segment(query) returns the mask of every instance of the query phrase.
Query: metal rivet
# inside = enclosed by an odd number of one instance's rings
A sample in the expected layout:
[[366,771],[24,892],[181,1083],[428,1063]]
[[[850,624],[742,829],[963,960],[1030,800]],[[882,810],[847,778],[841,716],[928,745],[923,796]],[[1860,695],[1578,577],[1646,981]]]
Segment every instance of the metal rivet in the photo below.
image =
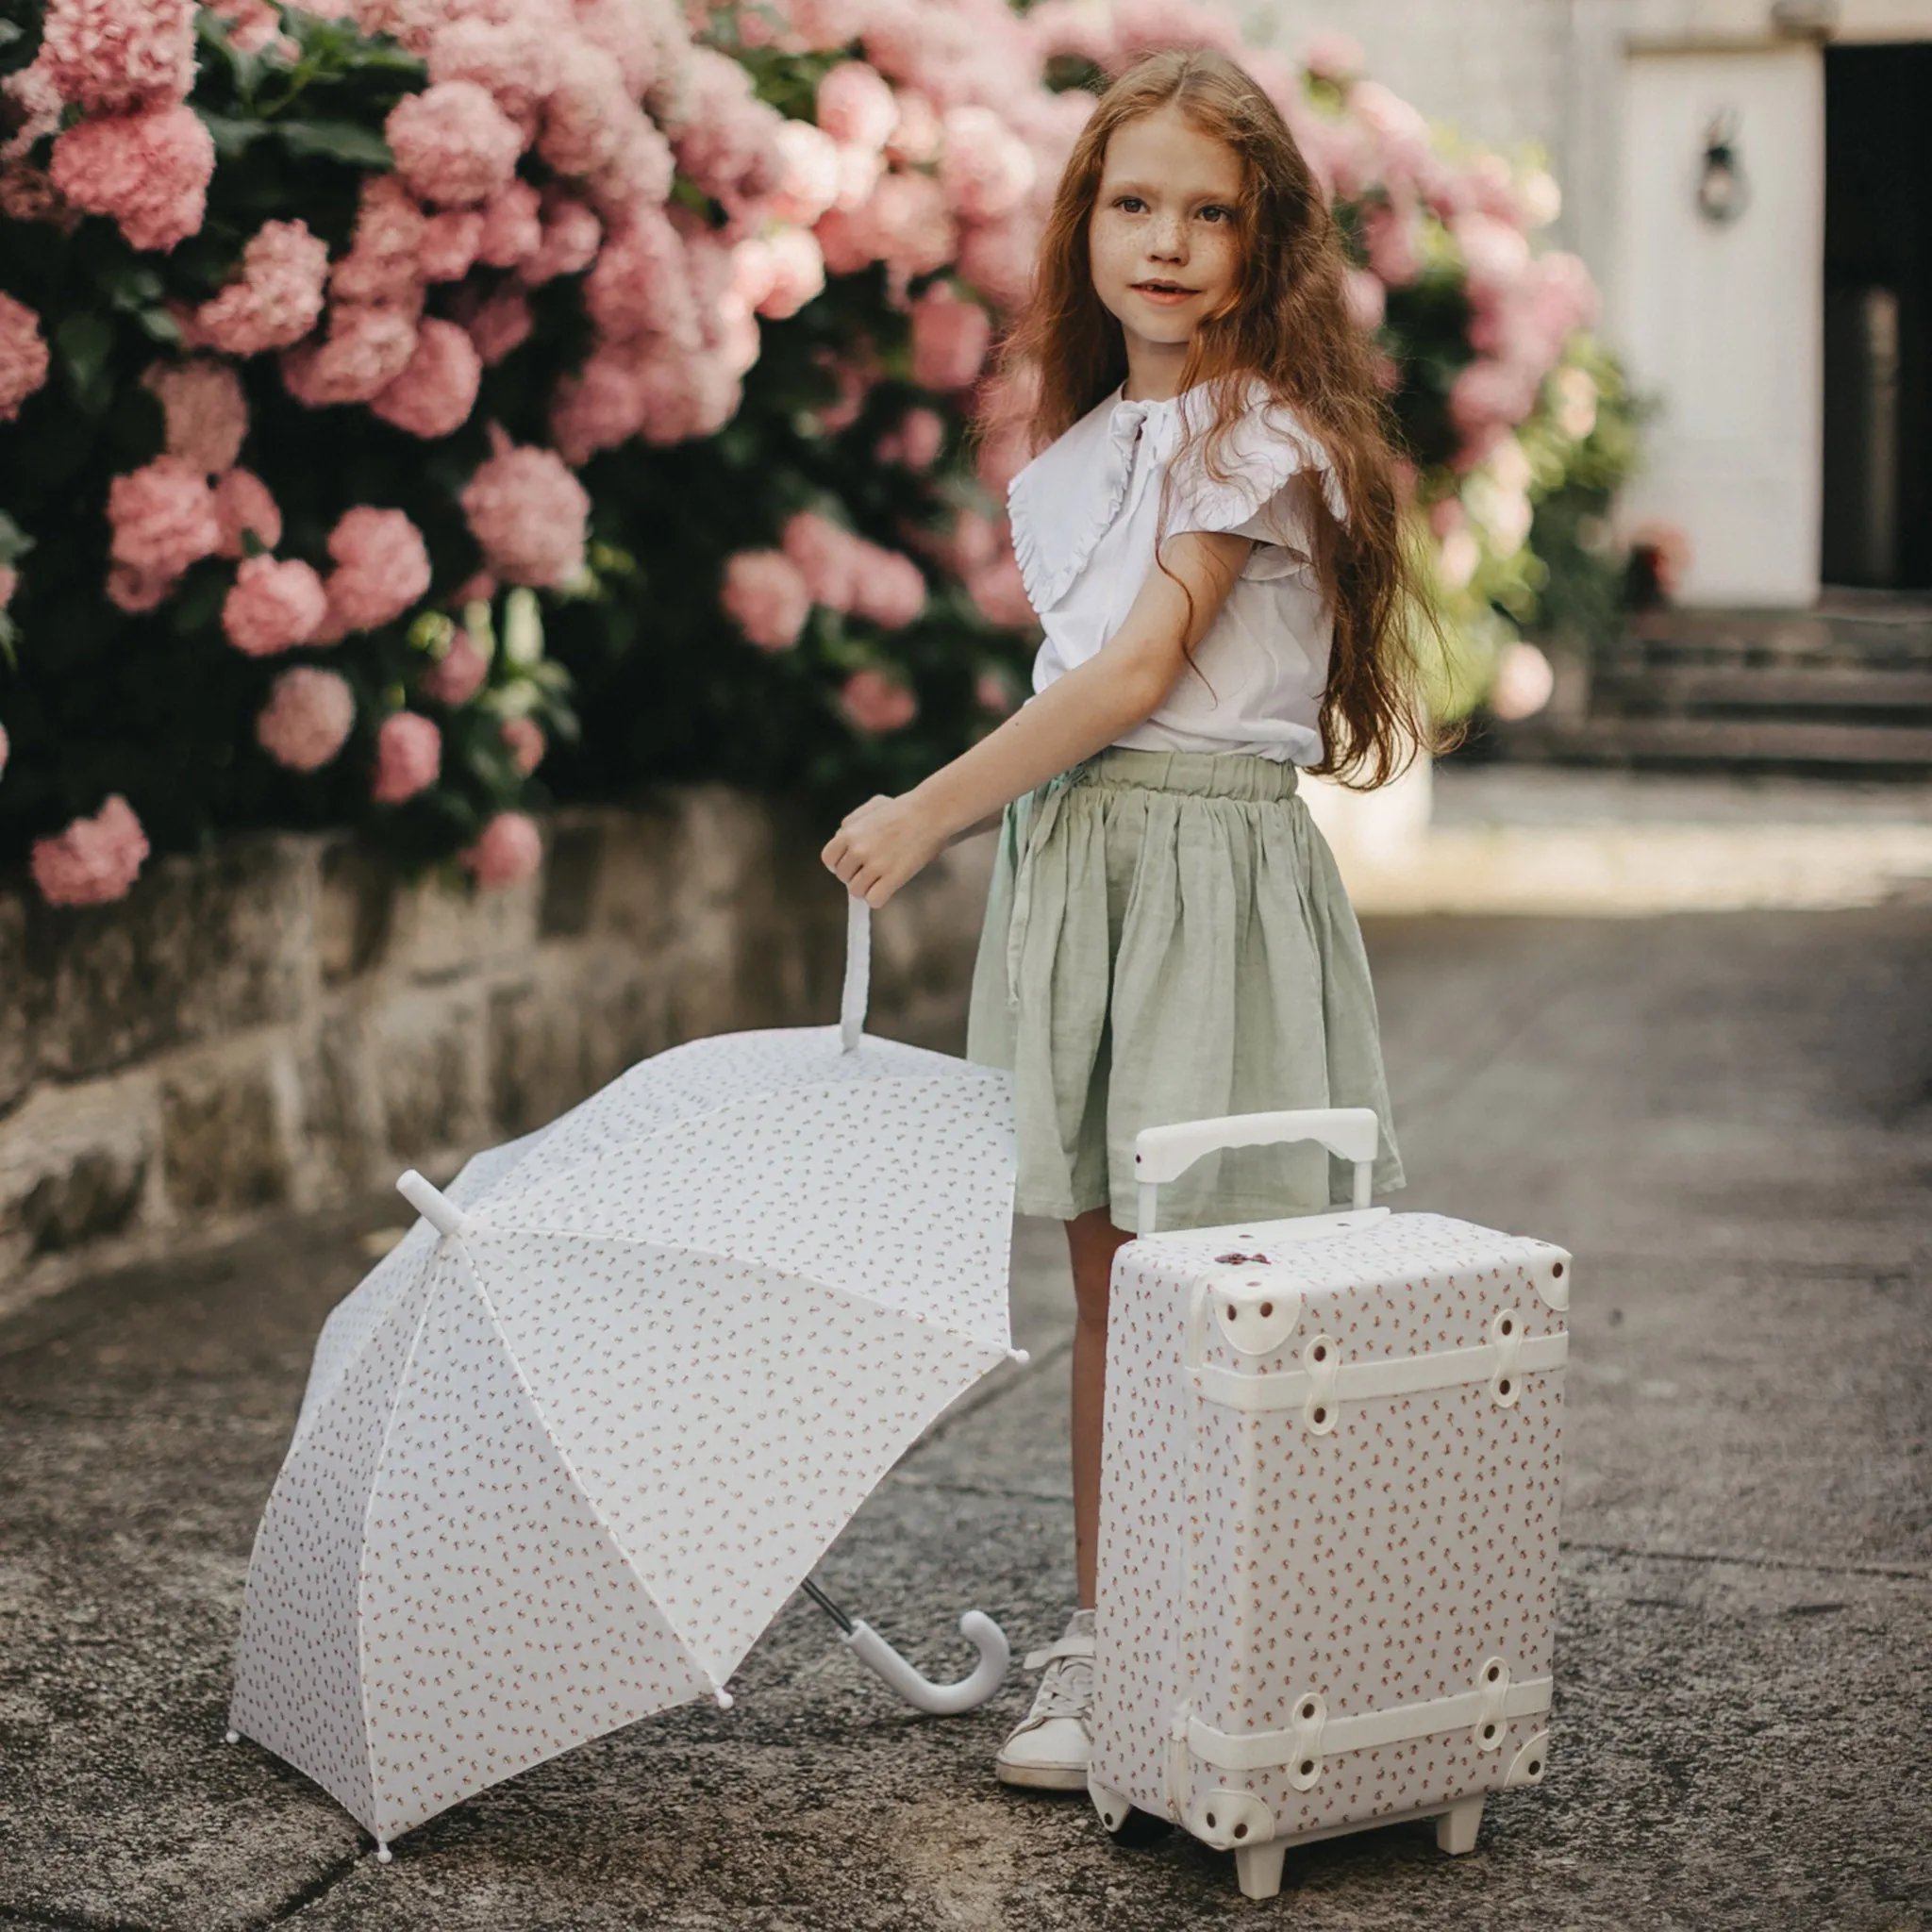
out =
[[1533,1758],[1527,1767],[1529,1775],[1535,1776],[1540,1774],[1541,1768],[1541,1760]]
[[1259,1313],[1262,1319],[1266,1320],[1272,1317],[1274,1310],[1274,1305],[1270,1302],[1265,1302],[1260,1305]]
[[1205,1822],[1208,1827],[1211,1829],[1216,1827],[1216,1819],[1214,1813],[1208,1813],[1205,1818]]
[[1238,1308],[1233,1305],[1229,1305],[1227,1310],[1227,1318],[1230,1323],[1238,1320]]
[[1232,1831],[1232,1836],[1237,1839],[1244,1838],[1247,1834],[1248,1826],[1243,1823],[1236,1825]]
[[1303,1776],[1311,1775],[1314,1770],[1314,1764],[1312,1760],[1304,1760],[1299,1768],[1299,1774]]
[[1560,1260],[1553,1265],[1553,1276],[1559,1277],[1564,1274],[1564,1264]]
[[1499,1393],[1506,1396],[1511,1392],[1511,1382],[1506,1377],[1499,1382]]
[[1319,1425],[1326,1420],[1326,1410],[1322,1407],[1317,1407],[1313,1412],[1312,1421]]

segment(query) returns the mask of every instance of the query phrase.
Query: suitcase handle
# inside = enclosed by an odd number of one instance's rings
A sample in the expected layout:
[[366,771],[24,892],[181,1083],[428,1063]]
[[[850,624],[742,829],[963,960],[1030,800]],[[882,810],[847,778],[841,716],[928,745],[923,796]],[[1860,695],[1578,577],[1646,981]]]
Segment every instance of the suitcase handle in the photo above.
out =
[[1155,1232],[1157,1191],[1209,1153],[1232,1148],[1313,1141],[1354,1165],[1353,1207],[1365,1209],[1371,1200],[1373,1167],[1379,1143],[1380,1126],[1376,1113],[1367,1107],[1260,1112],[1181,1123],[1144,1129],[1135,1138],[1139,1234]]

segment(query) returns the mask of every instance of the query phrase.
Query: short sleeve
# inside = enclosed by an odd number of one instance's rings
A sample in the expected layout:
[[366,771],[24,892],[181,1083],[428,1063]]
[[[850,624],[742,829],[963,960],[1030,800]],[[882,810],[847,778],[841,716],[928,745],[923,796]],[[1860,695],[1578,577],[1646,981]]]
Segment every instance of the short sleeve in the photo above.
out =
[[1164,526],[1169,536],[1202,530],[1251,537],[1256,546],[1241,575],[1261,580],[1294,575],[1312,561],[1314,504],[1318,494],[1337,521],[1345,521],[1346,508],[1326,452],[1318,439],[1290,409],[1270,400],[1243,414],[1220,442],[1210,465],[1204,437],[1193,440],[1178,455],[1171,479]]

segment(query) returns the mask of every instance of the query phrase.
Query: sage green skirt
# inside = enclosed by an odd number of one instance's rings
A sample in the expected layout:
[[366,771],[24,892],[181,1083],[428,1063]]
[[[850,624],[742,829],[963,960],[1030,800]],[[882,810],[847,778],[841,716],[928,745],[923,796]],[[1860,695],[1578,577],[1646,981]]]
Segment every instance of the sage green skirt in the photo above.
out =
[[[1297,794],[1296,768],[1247,754],[1159,753],[1112,747],[1008,808],[974,976],[967,1057],[1015,1073],[1019,1212],[1066,1219],[1103,1206],[1123,1230],[1138,1224],[1132,1145],[1140,1129],[1184,1120],[1281,1108],[1371,1106],[1383,1123],[1376,1190],[1403,1185],[1391,1123],[1373,988],[1358,927],[1328,846]],[[1350,1199],[1351,1170],[1314,1145],[1210,1155],[1160,1191],[1159,1225],[1197,1227],[1322,1210]]]

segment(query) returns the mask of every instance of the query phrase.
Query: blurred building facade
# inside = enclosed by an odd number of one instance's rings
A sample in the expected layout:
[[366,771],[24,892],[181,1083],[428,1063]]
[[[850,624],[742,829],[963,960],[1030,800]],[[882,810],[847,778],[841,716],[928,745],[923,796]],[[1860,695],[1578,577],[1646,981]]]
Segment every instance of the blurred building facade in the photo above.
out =
[[1370,72],[1430,114],[1504,150],[1528,139],[1543,145],[1566,196],[1556,237],[1587,259],[1605,291],[1605,330],[1655,406],[1643,474],[1627,502],[1632,522],[1654,518],[1684,533],[1690,552],[1678,594],[1686,604],[1807,609],[1825,588],[1907,594],[1932,589],[1932,0],[1271,0],[1248,9],[1250,29],[1291,51],[1321,30],[1344,30],[1363,43]]

